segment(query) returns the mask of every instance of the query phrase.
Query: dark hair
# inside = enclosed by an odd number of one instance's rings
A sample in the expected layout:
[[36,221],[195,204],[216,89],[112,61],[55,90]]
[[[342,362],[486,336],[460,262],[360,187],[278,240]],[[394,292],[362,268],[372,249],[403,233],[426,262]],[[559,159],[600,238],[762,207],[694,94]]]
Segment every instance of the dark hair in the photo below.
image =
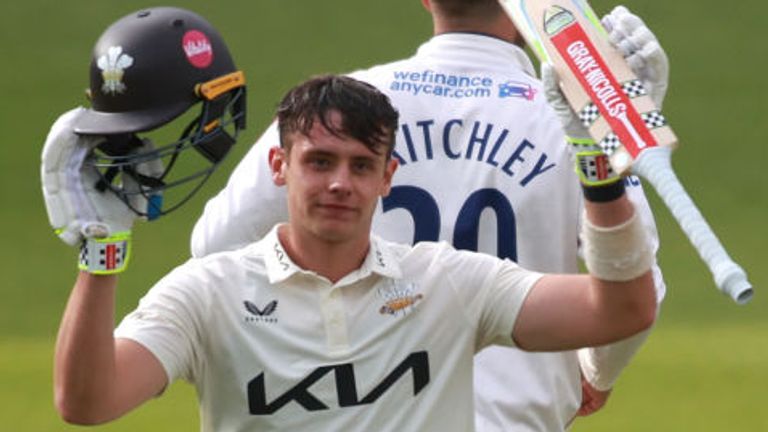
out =
[[[319,121],[322,126],[337,137],[351,137],[361,142],[376,154],[381,154],[379,149],[383,146],[388,159],[394,147],[395,133],[398,123],[398,113],[391,104],[388,97],[369,84],[346,76],[336,75],[322,75],[313,77],[290,90],[283,98],[277,109],[278,128],[282,147],[290,150],[290,143],[286,141],[286,135],[297,132],[307,136],[315,121]],[[341,124],[334,125],[330,116],[337,111],[341,116]]]

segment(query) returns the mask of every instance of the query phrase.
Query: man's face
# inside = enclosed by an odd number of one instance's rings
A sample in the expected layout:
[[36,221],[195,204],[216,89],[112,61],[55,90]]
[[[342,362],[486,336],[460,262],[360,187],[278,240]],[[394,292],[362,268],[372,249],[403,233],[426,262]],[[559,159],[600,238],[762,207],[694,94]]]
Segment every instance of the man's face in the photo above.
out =
[[[393,159],[387,160],[385,153],[375,154],[361,142],[349,137],[339,138],[328,131],[319,122],[315,122],[308,136],[298,133],[291,134],[284,138],[292,143],[288,152],[280,148],[271,149],[270,160],[275,184],[287,186],[291,230],[297,234],[326,242],[343,242],[351,240],[367,241],[374,211],[380,197],[389,194],[392,176],[397,165]],[[335,122],[340,120],[337,115],[331,119]]]

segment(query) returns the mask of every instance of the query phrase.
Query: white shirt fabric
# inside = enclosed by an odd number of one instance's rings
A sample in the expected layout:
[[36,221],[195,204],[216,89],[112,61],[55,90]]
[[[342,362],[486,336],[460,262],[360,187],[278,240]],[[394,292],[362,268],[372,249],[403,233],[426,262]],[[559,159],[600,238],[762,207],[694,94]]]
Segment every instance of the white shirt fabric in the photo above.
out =
[[202,431],[473,431],[472,369],[474,352],[492,343],[514,345],[510,334],[523,301],[541,274],[525,270],[508,260],[499,260],[487,255],[454,250],[448,243],[424,242],[414,246],[391,243],[372,236],[370,249],[362,266],[333,285],[328,279],[294,265],[282,246],[274,229],[262,240],[244,248],[187,261],[156,284],[116,329],[116,337],[132,339],[147,347],[163,364],[170,382],[181,377],[195,384],[199,394]]
[[[578,236],[582,206],[580,188],[558,118],[548,105],[529,59],[523,50],[502,40],[480,34],[450,33],[436,36],[421,46],[413,57],[350,74],[377,87],[389,96],[401,115],[394,157],[400,161],[390,196],[385,198],[375,214],[373,232],[391,241],[445,240],[462,249],[472,249],[515,260],[523,267],[544,272],[578,272]],[[581,390],[579,364],[576,352],[550,353],[527,353],[511,348],[492,346],[475,356],[475,401],[478,431],[564,431],[580,406]],[[280,144],[274,123],[261,137],[235,169],[225,188],[208,202],[190,240],[194,257],[238,247],[262,236],[274,224],[287,219],[284,189],[273,186],[267,160],[269,148]],[[637,178],[627,178],[628,192],[653,238],[655,249],[658,244],[653,218]],[[657,294],[662,299],[665,287],[656,266]],[[620,359],[619,364],[631,358],[631,352]]]

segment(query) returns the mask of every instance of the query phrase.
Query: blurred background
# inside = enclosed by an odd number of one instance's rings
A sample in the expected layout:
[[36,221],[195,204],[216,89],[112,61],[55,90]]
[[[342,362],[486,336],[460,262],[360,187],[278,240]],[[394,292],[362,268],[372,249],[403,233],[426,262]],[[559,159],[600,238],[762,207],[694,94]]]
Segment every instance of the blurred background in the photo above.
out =
[[[717,291],[709,273],[665,207],[648,188],[662,240],[660,256],[669,291],[656,330],[617,385],[606,409],[589,418],[576,420],[574,431],[748,431],[768,430],[768,417],[762,415],[768,381],[768,269],[761,257],[768,244],[768,182],[760,166],[768,157],[768,86],[764,77],[768,62],[764,31],[765,3],[759,0],[724,3],[713,0],[679,0],[664,2],[626,0],[622,3],[643,17],[659,37],[671,60],[671,83],[664,109],[682,144],[672,159],[679,176],[735,260],[746,269],[755,287],[755,300],[741,307]],[[64,111],[85,103],[91,48],[106,26],[129,12],[159,4],[133,0],[28,0],[5,4],[0,32],[2,98],[0,104],[0,221],[4,227],[0,251],[0,429],[10,431],[73,431],[83,429],[61,423],[52,406],[52,355],[57,325],[75,275],[76,251],[58,240],[49,227],[40,190],[39,173],[40,150],[51,123]],[[285,91],[311,74],[347,71],[408,56],[431,35],[431,21],[418,0],[254,0],[247,2],[194,0],[164,4],[188,8],[206,17],[222,34],[248,81],[248,127],[231,154],[203,189],[180,210],[151,224],[139,223],[134,228],[134,253],[130,270],[120,281],[117,317],[129,311],[152,283],[188,257],[188,237],[205,201],[223,186],[230,172],[271,119],[276,103]],[[163,396],[114,423],[91,430],[106,431],[198,430],[195,395],[189,384],[176,383]],[[594,0],[591,4],[600,16],[618,3]]]

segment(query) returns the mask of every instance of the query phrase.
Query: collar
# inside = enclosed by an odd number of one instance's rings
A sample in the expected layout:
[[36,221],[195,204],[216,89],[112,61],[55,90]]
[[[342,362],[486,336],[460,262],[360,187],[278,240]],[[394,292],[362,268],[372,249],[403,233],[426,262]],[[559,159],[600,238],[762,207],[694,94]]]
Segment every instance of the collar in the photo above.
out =
[[416,56],[437,57],[446,60],[446,53],[450,53],[448,59],[455,59],[463,64],[470,63],[485,65],[495,65],[505,68],[516,68],[535,78],[537,74],[529,56],[521,47],[496,37],[480,33],[458,32],[450,32],[433,36],[430,40],[420,46],[417,52]]
[[[377,236],[371,234],[369,250],[361,267],[342,278],[336,285],[346,285],[362,279],[373,273],[392,278],[399,278],[402,273],[397,259],[391,245]],[[318,278],[324,278],[314,272],[304,269],[293,262],[281,243],[277,234],[280,223],[272,228],[268,234],[259,242],[259,248],[263,254],[268,278],[271,283],[279,283],[298,273],[309,275]]]

